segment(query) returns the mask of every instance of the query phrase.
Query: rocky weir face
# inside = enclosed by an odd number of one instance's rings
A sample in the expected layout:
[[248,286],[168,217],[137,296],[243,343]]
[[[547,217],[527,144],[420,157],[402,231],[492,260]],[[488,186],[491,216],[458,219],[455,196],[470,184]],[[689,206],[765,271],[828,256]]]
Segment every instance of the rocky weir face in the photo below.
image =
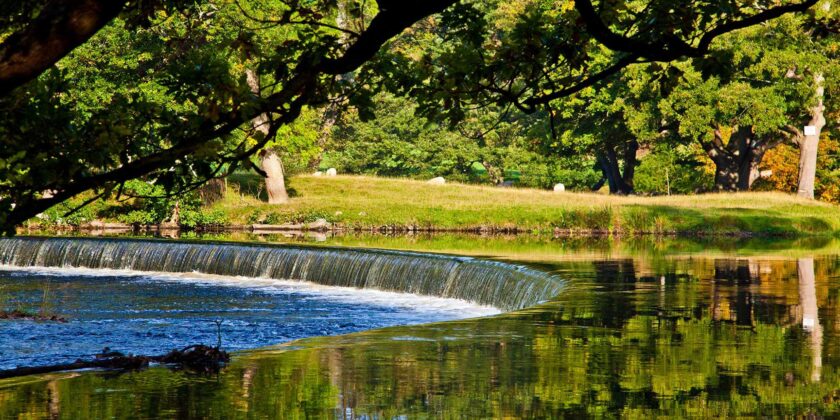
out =
[[200,273],[225,276],[301,281],[323,285],[385,291],[457,299],[510,311],[532,306],[558,295],[563,287],[563,281],[547,273],[518,265],[467,257],[369,249],[254,245],[230,243],[191,243],[155,240],[34,238],[11,238],[0,240],[0,264],[15,267],[62,267],[129,270],[164,273]]
[[516,265],[472,258],[379,250],[252,245],[228,243],[191,243],[151,240],[35,238],[0,239],[0,291],[6,298],[2,304],[28,308],[34,313],[58,313],[66,322],[39,322],[34,320],[0,321],[0,369],[63,363],[95,357],[105,347],[124,353],[154,355],[195,343],[215,345],[220,338],[226,350],[250,349],[313,336],[343,334],[389,326],[418,324],[491,315],[531,306],[559,294],[564,283],[547,273]]

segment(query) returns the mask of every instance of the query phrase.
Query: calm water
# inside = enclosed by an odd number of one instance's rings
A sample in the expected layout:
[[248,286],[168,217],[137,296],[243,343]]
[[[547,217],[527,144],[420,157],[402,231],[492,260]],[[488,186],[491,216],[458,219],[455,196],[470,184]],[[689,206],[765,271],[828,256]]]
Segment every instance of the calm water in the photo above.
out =
[[[655,247],[636,253],[617,252],[615,244],[567,254],[561,241],[529,247],[513,240],[514,259],[565,278],[571,284],[557,298],[542,306],[487,318],[381,329],[334,337],[314,338],[242,354],[218,376],[206,377],[159,368],[120,374],[102,372],[72,373],[0,382],[0,419],[26,414],[36,417],[98,418],[119,417],[285,418],[323,417],[368,418],[439,418],[542,417],[759,416],[809,415],[835,417],[840,409],[840,259],[830,244],[817,250],[774,248],[738,253],[729,249],[692,255],[694,244],[678,247],[692,252],[661,252]],[[482,241],[480,253],[496,246]]]

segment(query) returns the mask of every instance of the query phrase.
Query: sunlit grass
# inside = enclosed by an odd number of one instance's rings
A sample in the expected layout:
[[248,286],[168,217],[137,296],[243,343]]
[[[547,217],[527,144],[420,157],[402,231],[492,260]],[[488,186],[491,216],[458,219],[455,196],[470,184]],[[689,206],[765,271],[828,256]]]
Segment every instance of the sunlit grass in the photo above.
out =
[[269,205],[256,196],[260,192],[259,179],[241,175],[229,180],[228,195],[214,207],[223,211],[233,223],[309,221],[322,217],[349,227],[381,227],[386,226],[451,229],[500,228],[546,231],[557,229],[572,231],[606,231],[624,233],[742,233],[787,235],[804,234],[832,234],[840,229],[840,207],[801,199],[791,195],[779,193],[730,193],[661,197],[620,197],[591,193],[566,193],[520,188],[503,188],[459,184],[431,185],[421,181],[360,176],[317,177],[313,176],[298,176],[290,180],[289,187],[294,192],[290,203],[285,205]]

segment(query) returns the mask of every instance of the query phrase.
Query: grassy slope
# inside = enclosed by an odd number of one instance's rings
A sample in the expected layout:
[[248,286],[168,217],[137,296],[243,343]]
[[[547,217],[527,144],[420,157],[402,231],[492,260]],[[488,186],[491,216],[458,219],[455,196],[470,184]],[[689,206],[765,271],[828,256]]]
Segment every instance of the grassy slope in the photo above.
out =
[[232,223],[247,223],[266,219],[266,215],[275,213],[269,220],[278,223],[323,217],[333,222],[355,227],[410,226],[443,228],[516,227],[521,229],[547,231],[555,228],[577,230],[607,230],[626,233],[646,232],[787,234],[833,234],[840,231],[840,207],[826,204],[802,200],[790,195],[778,193],[748,193],[661,197],[616,197],[598,194],[562,193],[530,189],[501,188],[458,184],[430,185],[422,181],[356,176],[323,177],[297,176],[289,184],[295,195],[287,206],[272,206],[260,201],[254,194],[259,190],[257,179],[240,176],[230,180],[228,195],[213,207],[225,212]]

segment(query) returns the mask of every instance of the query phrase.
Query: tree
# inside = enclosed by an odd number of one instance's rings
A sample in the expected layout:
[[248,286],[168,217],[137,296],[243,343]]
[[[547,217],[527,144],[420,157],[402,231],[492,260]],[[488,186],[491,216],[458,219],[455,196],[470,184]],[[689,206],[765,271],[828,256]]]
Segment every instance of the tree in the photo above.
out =
[[[397,76],[391,84],[399,91],[425,97],[420,107],[445,102],[441,109],[453,118],[462,115],[465,102],[503,102],[528,110],[597,83],[630,64],[644,59],[661,60],[703,56],[717,36],[791,13],[805,11],[818,0],[774,4],[688,2],[675,9],[670,1],[603,3],[596,7],[587,0],[570,3],[541,2],[508,25],[510,37],[485,43],[491,33],[476,3],[458,3],[454,0],[353,2],[372,17],[342,45],[343,29],[332,24],[336,10],[334,1],[293,2],[253,1],[264,12],[254,25],[224,25],[240,9],[237,2],[136,1],[117,5],[101,0],[18,0],[4,3],[0,72],[0,225],[10,234],[16,225],[60,202],[92,189],[96,198],[121,193],[125,181],[140,177],[163,186],[171,194],[178,194],[240,165],[252,167],[249,159],[284,126],[296,120],[305,106],[316,106],[341,95],[349,98],[348,105],[364,108],[384,77]],[[418,21],[445,10],[435,31],[442,44],[428,49],[457,71],[444,71],[433,61],[400,57],[399,53],[376,55],[385,44]],[[264,26],[289,32],[260,44],[262,54],[255,69],[265,79],[260,97],[253,94],[243,75],[249,61],[239,49]],[[255,132],[249,122],[263,113],[272,121],[268,135]],[[608,60],[592,63],[592,54],[603,47],[616,51]],[[356,70],[356,84],[343,83],[335,77]],[[73,49],[93,43],[106,49],[89,48],[93,60]],[[75,72],[88,73],[87,84],[68,75]]]
[[[492,103],[511,104],[524,113],[544,112],[548,115],[560,114],[558,121],[571,117],[559,99],[579,93],[595,97],[585,91],[597,85],[599,90],[627,67],[646,62],[665,62],[683,58],[699,59],[721,50],[716,39],[793,12],[806,10],[816,2],[776,5],[737,5],[735,9],[722,10],[732,6],[684,4],[680,7],[646,2],[625,2],[623,11],[633,14],[631,18],[602,4],[594,5],[589,1],[545,1],[464,3],[443,13],[440,24],[431,30],[432,36],[417,36],[419,43],[429,46],[421,59],[407,59],[412,63],[411,76],[398,80],[396,89],[420,97],[420,114],[433,119],[460,120],[471,109],[484,107]],[[586,142],[599,147],[589,150],[599,155],[599,163],[613,192],[631,193],[637,141],[621,123],[621,112],[616,105],[621,95],[607,96],[601,99],[600,120],[574,127],[579,131],[587,125],[592,128],[582,135],[592,135]],[[586,103],[587,111],[595,110],[596,104]],[[646,114],[652,117],[660,111],[654,109]],[[725,13],[728,17],[722,18],[717,13]]]
[[[819,9],[819,13],[812,21],[807,22],[808,36],[800,40],[800,48],[805,52],[816,56],[818,61],[813,63],[814,57],[809,57],[811,61],[811,68],[807,69],[814,81],[814,99],[810,109],[810,118],[806,127],[807,132],[797,133],[794,140],[800,149],[799,174],[798,181],[798,196],[813,199],[815,185],[820,135],[826,124],[824,99],[825,95],[825,74],[829,73],[836,77],[836,70],[831,69],[836,61],[837,40],[830,29],[833,16],[836,12],[831,10],[831,2],[826,1]],[[795,72],[791,72],[792,76],[796,77]]]
[[823,85],[825,80],[822,73],[815,73],[814,78],[816,103],[811,107],[811,118],[806,127],[805,132],[795,137],[794,141],[798,144],[801,150],[800,154],[798,184],[798,196],[806,198],[813,199],[816,176],[817,158],[820,134],[826,124],[826,120],[824,114],[825,106],[823,101],[824,91]]
[[[11,90],[33,79],[49,68],[75,48],[86,41],[124,10],[126,2],[102,0],[53,0],[51,1],[13,1],[3,6],[3,15],[0,20],[4,29],[0,33],[5,36],[0,47],[0,96],[8,94]],[[32,14],[32,9],[39,10],[38,16],[28,22],[28,18]]]
[[626,68],[609,82],[598,88],[589,87],[566,98],[554,100],[547,104],[550,110],[553,140],[550,146],[556,154],[572,153],[596,155],[596,165],[603,174],[602,179],[592,188],[598,190],[606,181],[612,194],[633,194],[635,170],[638,163],[638,153],[641,147],[650,148],[666,131],[662,124],[663,118],[657,104],[672,82],[667,73],[667,67],[652,65]]
[[648,62],[667,62],[685,58],[701,58],[710,53],[716,39],[739,30],[761,24],[791,13],[805,12],[819,0],[760,4],[741,2],[723,4],[684,2],[677,8],[670,2],[626,1],[612,7],[604,2],[596,7],[588,0],[524,0],[513,2],[490,2],[458,4],[444,13],[439,24],[432,29],[432,36],[419,38],[427,46],[425,54],[418,59],[403,57],[413,64],[411,71],[396,83],[398,89],[420,96],[421,111],[426,115],[458,120],[466,107],[494,103],[512,104],[524,112],[535,112],[544,105],[605,81],[633,64]]
[[[285,184],[285,177],[283,165],[277,151],[272,147],[265,147],[259,152],[260,166],[265,175],[265,186],[269,204],[283,204],[288,202],[288,195]],[[252,120],[253,129],[261,134],[263,138],[268,137],[271,132],[271,122],[267,112],[259,115]],[[254,70],[248,69],[246,73],[247,82],[252,91],[256,95],[260,96],[260,86],[259,77]]]
[[496,184],[506,181],[533,187],[546,188],[562,181],[571,188],[587,188],[595,181],[587,179],[581,182],[579,178],[591,178],[591,172],[586,164],[575,165],[580,158],[561,159],[534,145],[541,145],[546,132],[543,115],[525,115],[514,111],[488,108],[469,114],[455,126],[436,123],[415,115],[417,105],[411,99],[383,93],[373,97],[375,119],[365,121],[357,112],[349,111],[335,125],[323,158],[323,164],[336,167],[343,172],[396,176],[406,176],[423,179],[441,176],[449,180],[465,182],[488,182]]
[[[0,107],[4,110],[0,133],[3,141],[0,213],[5,231],[53,205],[88,190],[96,190],[98,197],[120,193],[122,183],[129,179],[144,176],[167,187],[171,194],[193,187],[229,168],[248,164],[248,158],[273,137],[256,134],[257,144],[247,145],[244,125],[260,114],[270,115],[273,132],[296,119],[305,105],[322,103],[328,91],[341,95],[345,86],[334,86],[334,76],[352,71],[371,59],[383,44],[419,19],[442,10],[455,1],[438,0],[406,5],[381,6],[361,33],[355,33],[351,46],[337,46],[336,30],[320,21],[332,9],[331,2],[317,2],[305,5],[266,2],[276,19],[269,24],[294,30],[294,37],[261,47],[270,52],[260,63],[271,76],[270,87],[261,98],[253,95],[245,82],[239,54],[232,54],[254,30],[225,31],[219,16],[232,15],[236,4],[227,2],[220,6],[198,3],[170,16],[164,7],[156,7],[148,17],[156,24],[138,28],[121,19],[108,26],[113,31],[94,40],[111,48],[98,54],[102,60],[92,61],[80,53],[67,58],[69,66],[60,65],[28,84],[7,85],[10,93],[1,98]],[[95,67],[107,70],[125,54],[139,53],[146,59],[141,63],[125,63],[117,92],[105,92],[102,105],[89,111],[61,91],[82,96],[104,93],[66,77],[68,72]],[[43,19],[15,18],[22,34],[41,31],[50,26]],[[4,50],[25,50],[29,45],[11,34],[4,41]],[[114,32],[134,35],[125,39],[126,43],[111,43]],[[116,84],[107,72],[95,82]],[[45,125],[60,128],[53,133],[37,133]],[[56,59],[70,51],[69,47],[53,54]],[[78,10],[87,6],[73,3]]]
[[678,64],[685,82],[678,85],[676,91],[662,102],[663,111],[669,118],[679,123],[679,134],[699,142],[716,166],[715,188],[724,191],[748,190],[760,176],[760,165],[766,152],[784,142],[794,142],[805,144],[805,137],[799,128],[809,119],[814,121],[823,110],[822,95],[823,72],[828,71],[831,64],[826,60],[808,30],[808,17],[786,16],[766,25],[752,28],[723,38],[721,44],[723,48],[708,57]]

